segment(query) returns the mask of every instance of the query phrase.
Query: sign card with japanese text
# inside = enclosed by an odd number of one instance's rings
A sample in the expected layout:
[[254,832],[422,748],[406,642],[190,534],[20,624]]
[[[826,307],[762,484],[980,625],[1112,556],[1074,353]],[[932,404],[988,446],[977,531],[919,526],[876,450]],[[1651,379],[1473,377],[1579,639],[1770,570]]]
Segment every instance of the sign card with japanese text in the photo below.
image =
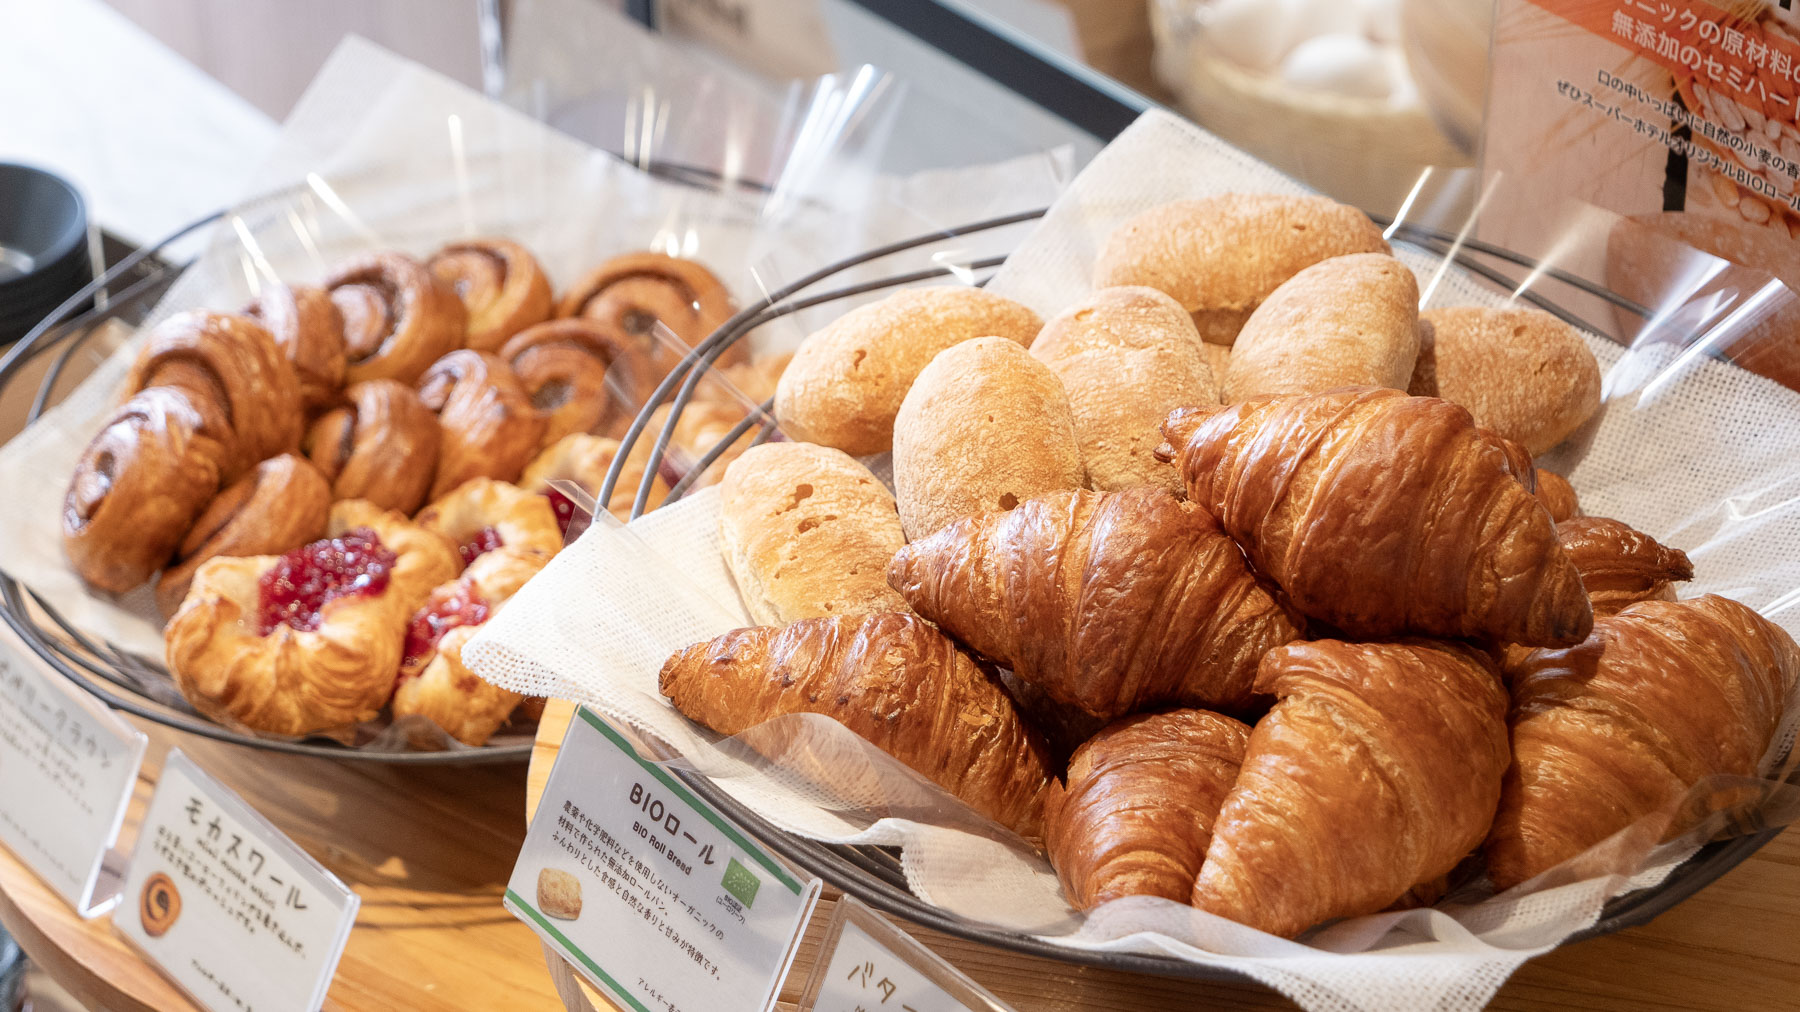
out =
[[839,899],[800,1008],[824,1012],[1012,1012],[1008,1006],[865,905],[846,895]]
[[0,623],[0,841],[86,918],[104,913],[117,899],[116,882],[102,886],[102,865],[118,834],[148,739],[97,700],[48,667],[11,629]]
[[320,1008],[358,911],[360,897],[239,798],[179,752],[170,751],[138,837],[115,927],[205,1008],[243,1012],[309,1011]]
[[506,906],[619,1006],[637,1012],[706,1012],[723,1009],[767,1009],[773,1004],[819,893],[819,880],[801,881],[659,765],[641,760],[626,740],[586,708],[580,708],[564,739],[506,893]]

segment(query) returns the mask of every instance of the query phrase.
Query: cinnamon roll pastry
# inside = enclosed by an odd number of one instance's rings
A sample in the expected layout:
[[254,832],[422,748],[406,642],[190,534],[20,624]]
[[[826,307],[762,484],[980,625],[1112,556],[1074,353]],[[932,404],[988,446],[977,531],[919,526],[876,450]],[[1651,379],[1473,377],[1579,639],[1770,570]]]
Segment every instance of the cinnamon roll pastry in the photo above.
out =
[[248,317],[197,310],[171,316],[152,330],[126,381],[128,394],[161,385],[185,390],[192,402],[205,407],[216,428],[208,432],[228,453],[222,461],[222,480],[230,481],[262,460],[297,448],[305,424],[296,374],[267,330]]
[[572,433],[602,432],[617,435],[652,396],[661,374],[655,372],[644,343],[598,321],[578,317],[545,322],[528,328],[509,339],[498,353],[514,370],[537,409],[547,416],[543,445],[549,445]]
[[324,536],[332,498],[330,487],[316,467],[299,456],[285,455],[267,459],[216,496],[196,520],[156,584],[157,608],[166,617],[173,615],[185,597],[195,573],[204,562],[218,556],[247,556],[280,554]]
[[501,358],[487,352],[460,349],[439,359],[419,380],[418,389],[423,405],[438,413],[442,435],[437,466],[429,497],[437,499],[472,478],[487,477],[513,482],[538,449],[546,423],[514,373]]
[[[614,257],[586,275],[565,294],[557,311],[560,317],[588,317],[640,340],[654,353],[662,376],[676,358],[652,337],[653,325],[659,321],[690,347],[699,343],[729,319],[734,311],[729,293],[716,276],[697,262],[648,251]],[[724,366],[748,359],[743,341],[722,353],[716,364]]]
[[[542,495],[550,502],[560,528],[565,534],[573,517],[574,504],[549,484],[559,478],[575,483],[591,496],[597,495],[621,445],[615,439],[578,433],[564,437],[540,453],[525,470],[519,484],[525,491]],[[621,520],[628,520],[632,503],[644,476],[653,442],[651,438],[639,437],[627,458],[606,509]],[[669,490],[661,475],[652,477],[651,502],[659,503]]]
[[534,256],[520,243],[498,238],[479,238],[448,244],[426,263],[431,272],[454,290],[466,308],[465,347],[494,352],[513,335],[552,316],[553,298],[549,280]]
[[341,316],[330,295],[322,289],[305,286],[275,285],[244,309],[244,314],[267,329],[296,373],[303,407],[309,414],[333,403],[344,383],[347,365]]
[[79,577],[99,590],[122,593],[147,581],[169,558],[220,485],[226,450],[216,435],[226,427],[212,402],[196,402],[184,388],[150,387],[130,397],[84,451],[66,493],[62,515],[63,548]]
[[436,277],[425,265],[396,251],[362,256],[342,264],[325,279],[324,286],[341,315],[347,362],[346,381],[353,384],[378,379],[392,379],[413,384],[433,362],[464,344],[466,309],[453,288]]
[[384,510],[367,500],[340,500],[332,505],[327,528],[327,538],[336,538],[351,530],[366,529],[373,531],[398,558],[389,571],[395,592],[394,600],[408,616],[424,602],[433,588],[454,578],[462,567],[456,544],[441,534],[418,525],[396,511]]
[[368,499],[383,508],[412,514],[425,502],[437,464],[442,435],[438,416],[424,405],[413,388],[392,380],[374,380],[353,385],[344,391],[344,403],[320,416],[310,426],[303,446],[308,457],[329,482],[335,499]]
[[424,530],[435,532],[457,547],[463,565],[470,565],[481,555],[504,546],[553,556],[562,546],[562,537],[549,499],[495,479],[474,478],[427,506],[415,519]]
[[465,745],[480,746],[502,725],[525,697],[482,680],[462,663],[461,648],[549,559],[544,553],[507,546],[484,554],[471,563],[458,580],[435,588],[429,600],[410,619],[399,677],[390,706],[396,719],[419,714]]

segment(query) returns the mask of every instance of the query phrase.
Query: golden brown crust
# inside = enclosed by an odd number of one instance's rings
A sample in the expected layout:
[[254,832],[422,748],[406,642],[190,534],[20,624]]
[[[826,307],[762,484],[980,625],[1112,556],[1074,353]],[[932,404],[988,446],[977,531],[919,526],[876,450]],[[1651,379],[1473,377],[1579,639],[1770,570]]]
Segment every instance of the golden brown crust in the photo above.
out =
[[196,520],[156,584],[157,609],[166,617],[174,614],[185,597],[196,570],[208,559],[219,556],[278,555],[324,536],[332,496],[328,484],[316,468],[301,457],[284,455],[266,460],[216,496]]
[[1062,489],[1083,487],[1087,484],[1067,395],[1055,375],[1015,341],[992,336],[965,342],[943,351],[920,373],[903,401],[894,423],[893,470],[898,507],[907,538],[917,540],[961,518],[1009,508],[1027,499]]
[[1190,498],[1215,514],[1257,570],[1280,585],[1296,610],[1358,637],[1379,637],[1408,632],[1535,645],[1570,645],[1586,637],[1593,617],[1578,574],[1563,552],[1548,514],[1509,472],[1503,453],[1481,436],[1465,410],[1439,399],[1412,397],[1391,389],[1346,388],[1317,395],[1255,399],[1214,412],[1174,412],[1163,429],[1171,447],[1176,447]]
[[513,335],[552,316],[553,300],[550,282],[534,256],[520,243],[492,237],[449,243],[427,261],[427,268],[458,295],[466,310],[464,347],[485,351],[496,351]]
[[1298,626],[1250,573],[1239,550],[1204,510],[1159,488],[1142,487],[1112,494],[1068,490],[1023,502],[1013,511],[966,519],[901,549],[888,569],[889,580],[919,614],[1060,702],[1108,719],[1162,704],[1234,709],[1249,704],[1258,662],[1265,652],[1300,635]]
[[1420,354],[1420,365],[1406,386],[1414,395],[1440,397],[1468,408],[1478,424],[1522,444],[1533,455],[1541,455],[1575,432],[1600,406],[1601,377],[1597,361],[1578,332],[1549,313],[1530,309],[1493,309],[1481,307],[1450,307],[1427,310],[1420,316],[1431,324],[1430,346]]
[[1381,911],[1417,885],[1447,874],[1482,840],[1492,820],[1508,760],[1505,694],[1486,655],[1460,644],[1423,640],[1355,644],[1323,640],[1283,646],[1264,657],[1256,686],[1280,699],[1252,731],[1240,772],[1219,813],[1192,899],[1194,906],[1280,936],[1291,937],[1322,921]]
[[1582,514],[1577,495],[1569,481],[1561,475],[1541,468],[1535,469],[1536,485],[1535,495],[1544,506],[1554,522],[1560,523]]
[[1041,832],[1042,798],[1049,779],[1041,745],[992,676],[922,619],[902,613],[806,619],[786,626],[740,629],[678,652],[663,665],[659,686],[681,712],[718,733],[734,735],[772,718],[790,713],[820,713],[832,718],[990,818],[1030,839]]
[[1417,282],[1409,268],[1387,254],[1367,253],[1329,258],[1302,270],[1271,292],[1245,323],[1232,345],[1231,363],[1223,380],[1222,401],[1228,404],[1262,394],[1303,394],[1352,385],[1405,389],[1413,373],[1420,342]]
[[435,362],[418,381],[419,398],[426,408],[437,412],[441,427],[440,451],[429,495],[436,500],[473,478],[483,477],[515,481],[539,448],[546,423],[505,360],[490,353],[464,349],[452,352]]
[[496,479],[476,478],[466,482],[420,511],[414,520],[421,528],[438,533],[452,544],[461,545],[473,539],[485,529],[492,528],[500,538],[503,546],[553,555],[562,548],[562,539],[552,507],[543,496]]
[[[1754,775],[1781,718],[1784,704],[1800,674],[1800,649],[1787,633],[1741,604],[1711,595],[1687,602],[1645,601],[1596,622],[1592,637],[1570,650],[1535,650],[1524,662],[1513,687],[1511,722],[1514,759],[1486,850],[1493,883],[1506,889],[1548,870],[1642,818],[1674,819],[1674,803],[1698,780],[1712,774]],[[1673,834],[1684,826],[1671,822],[1657,827]]]
[[596,321],[578,317],[545,322],[521,331],[507,341],[498,354],[514,369],[535,407],[546,415],[544,445],[552,444],[569,434],[599,432],[618,435],[650,398],[662,374],[656,371],[642,341]]
[[309,459],[330,482],[335,499],[367,499],[382,507],[411,514],[424,502],[436,469],[442,435],[437,415],[424,405],[413,388],[392,380],[375,380],[353,385],[344,392],[344,403],[324,413],[310,425],[304,446]]
[[291,365],[297,378],[303,407],[310,412],[331,404],[344,384],[347,365],[341,315],[328,294],[321,288],[277,284],[266,290],[243,313],[267,329]]
[[[660,322],[691,348],[699,343],[730,319],[734,311],[729,291],[711,271],[695,261],[649,252],[618,255],[588,273],[565,293],[556,312],[559,317],[589,317],[617,333],[639,341],[654,360],[659,380],[679,357],[653,336],[653,324]],[[748,356],[742,341],[723,352],[716,363],[727,366]]]
[[464,344],[466,311],[453,288],[439,280],[424,264],[402,254],[393,252],[359,256],[339,266],[322,282],[341,315],[347,359],[346,382],[354,384],[383,378],[413,384],[432,363]]
[[720,487],[720,532],[725,558],[745,604],[755,622],[773,624],[818,616],[907,611],[905,601],[886,583],[886,566],[905,541],[893,496],[869,470],[843,452],[813,444],[783,442],[752,447],[728,467]]
[[1143,285],[1168,293],[1193,315],[1202,338],[1211,343],[1229,345],[1255,308],[1284,281],[1322,259],[1356,253],[1391,253],[1379,230],[1362,212],[1324,197],[1247,193],[1232,193],[1156,206],[1128,220],[1109,235],[1094,265],[1094,286]]
[[1675,600],[1674,583],[1692,579],[1694,570],[1687,556],[1616,520],[1596,517],[1578,517],[1557,523],[1557,534],[1566,554],[1580,573],[1596,618],[1615,614],[1642,600]]
[[221,462],[227,451],[209,434],[224,426],[179,387],[151,387],[129,398],[87,446],[74,471],[63,505],[62,526],[64,551],[80,578],[98,589],[121,594],[143,583],[168,560],[220,484]]
[[1070,901],[1078,909],[1087,910],[1123,896],[1148,895],[1188,903],[1221,805],[1238,774],[1251,728],[1233,719],[1206,711],[1189,709],[1127,718],[1105,728],[1076,751],[1069,765],[1066,788],[1053,781],[1045,800],[1046,848]]
[[1066,390],[1084,465],[1093,488],[1112,491],[1152,483],[1179,493],[1181,481],[1173,466],[1153,458],[1161,422],[1175,407],[1214,402],[1219,386],[1190,315],[1168,295],[1142,286],[1102,289],[1045,324],[1029,351],[1050,368]]
[[777,385],[775,411],[786,433],[794,439],[834,447],[857,457],[887,452],[894,439],[895,418],[914,381],[939,352],[974,338],[996,336],[1029,346],[1043,323],[1029,308],[979,288],[964,286],[933,286],[901,290],[876,302],[856,308],[810,336],[800,346]]
[[[578,433],[566,436],[539,453],[526,468],[518,486],[528,492],[541,494],[548,490],[553,479],[573,481],[590,496],[597,495],[621,444],[616,439]],[[627,520],[637,490],[643,478],[653,443],[653,434],[646,432],[636,442],[622,469],[607,508],[618,519]],[[670,489],[659,474],[652,479],[651,504],[659,503]]]

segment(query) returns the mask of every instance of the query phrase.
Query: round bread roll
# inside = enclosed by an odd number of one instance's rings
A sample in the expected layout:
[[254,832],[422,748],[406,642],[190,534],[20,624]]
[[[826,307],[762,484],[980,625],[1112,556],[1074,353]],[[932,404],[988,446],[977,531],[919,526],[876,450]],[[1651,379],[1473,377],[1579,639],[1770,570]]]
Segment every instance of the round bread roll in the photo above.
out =
[[1408,391],[1414,395],[1440,397],[1469,409],[1476,423],[1524,446],[1535,458],[1563,441],[1593,415],[1600,405],[1601,375],[1597,361],[1578,332],[1552,315],[1533,309],[1493,309],[1481,307],[1449,307],[1423,311],[1420,319],[1428,325]]
[[1109,234],[1094,267],[1095,288],[1140,284],[1168,293],[1190,312],[1204,341],[1229,345],[1257,306],[1277,287],[1303,269],[1325,259],[1354,253],[1391,252],[1378,227],[1358,210],[1323,197],[1248,193],[1230,193],[1160,205],[1132,218]]
[[878,454],[890,449],[895,416],[913,381],[938,352],[975,337],[996,336],[1029,346],[1043,321],[1029,308],[976,287],[936,286],[901,290],[879,301],[853,310],[804,340],[780,378],[775,391],[775,412],[785,432],[794,439],[834,447],[854,456]]
[[1086,486],[1068,396],[1054,373],[1017,343],[1006,338],[986,337],[961,343],[938,354],[920,373],[905,397],[894,423],[893,466],[898,508],[907,539],[915,541],[963,517],[1013,509],[1021,501],[1052,491]]
[[1110,491],[1151,483],[1181,493],[1182,479],[1173,464],[1156,461],[1152,451],[1163,441],[1159,426],[1173,408],[1215,403],[1218,389],[1191,316],[1169,296],[1146,287],[1104,288],[1048,322],[1030,349],[1030,354],[1047,365],[1067,392],[1083,464],[1093,488]]
[[726,560],[750,614],[761,625],[775,625],[806,618],[909,610],[903,597],[886,583],[887,564],[906,543],[893,495],[867,468],[842,451],[809,443],[784,442],[755,445],[730,464],[720,485],[720,529]]
[[1237,337],[1223,384],[1222,400],[1227,404],[1264,394],[1309,394],[1349,385],[1407,388],[1419,350],[1418,285],[1410,269],[1390,256],[1371,252],[1328,259],[1303,270],[1275,290],[1250,317]]

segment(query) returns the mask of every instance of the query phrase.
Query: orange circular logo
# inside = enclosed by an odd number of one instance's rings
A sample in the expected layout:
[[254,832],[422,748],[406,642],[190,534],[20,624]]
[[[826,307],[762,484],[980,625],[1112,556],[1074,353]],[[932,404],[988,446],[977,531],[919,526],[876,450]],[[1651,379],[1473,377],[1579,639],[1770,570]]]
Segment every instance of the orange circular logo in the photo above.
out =
[[166,873],[158,872],[150,876],[145,883],[140,899],[140,916],[144,930],[150,937],[160,937],[172,927],[181,912],[181,898],[173,880]]

